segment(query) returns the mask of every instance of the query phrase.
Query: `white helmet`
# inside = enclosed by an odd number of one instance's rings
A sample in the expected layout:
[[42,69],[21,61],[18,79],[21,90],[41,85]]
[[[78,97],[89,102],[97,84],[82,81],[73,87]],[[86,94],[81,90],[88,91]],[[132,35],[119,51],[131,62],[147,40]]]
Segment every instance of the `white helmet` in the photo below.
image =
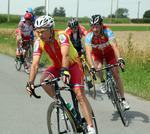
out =
[[40,16],[40,17],[36,19],[35,24],[35,28],[48,27],[55,26],[54,19],[52,17],[48,16]]

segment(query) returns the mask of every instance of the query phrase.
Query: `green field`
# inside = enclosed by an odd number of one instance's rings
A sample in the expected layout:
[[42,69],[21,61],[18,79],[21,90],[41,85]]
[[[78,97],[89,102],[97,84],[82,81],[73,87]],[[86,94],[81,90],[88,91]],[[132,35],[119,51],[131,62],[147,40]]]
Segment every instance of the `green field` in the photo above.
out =
[[[133,42],[132,39],[127,39],[128,44],[125,45],[127,45],[126,48],[128,51],[123,52],[122,54],[126,63],[126,66],[125,73],[120,72],[121,77],[123,81],[125,89],[125,93],[126,92],[130,93],[136,96],[138,96],[147,100],[150,100],[150,81],[149,83],[150,77],[150,66],[150,61],[149,57],[145,59],[143,58],[147,56],[149,56],[144,52],[134,51],[132,50],[132,46]],[[0,23],[0,30],[3,29],[3,32],[0,31],[0,52],[11,56],[14,57],[16,48],[15,37],[14,31],[17,27],[18,24],[16,23]],[[110,25],[111,29],[114,31],[150,31],[150,26],[140,26],[142,25],[136,26],[122,26]],[[50,64],[47,57],[43,53],[40,65],[46,67],[50,65]],[[55,29],[60,29],[65,30],[66,26],[67,28],[67,23],[57,22],[56,23]],[[89,25],[84,23],[81,23],[87,30],[90,29]],[[133,57],[136,57],[136,59],[133,59]],[[11,29],[11,30],[8,29],[12,28]],[[150,48],[149,46],[148,50]]]

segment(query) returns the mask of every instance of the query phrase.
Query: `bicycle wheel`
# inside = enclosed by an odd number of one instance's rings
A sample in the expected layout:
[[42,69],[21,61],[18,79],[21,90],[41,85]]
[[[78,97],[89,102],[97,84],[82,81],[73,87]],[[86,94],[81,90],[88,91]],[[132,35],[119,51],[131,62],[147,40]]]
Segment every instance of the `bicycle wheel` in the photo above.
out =
[[89,91],[90,96],[94,99],[96,98],[96,92],[95,87],[95,83],[93,79],[93,76],[91,76],[89,71],[90,69],[89,65],[86,63],[84,67],[84,79],[87,87]]
[[32,61],[32,51],[31,46],[27,49],[25,59],[24,64],[25,62],[24,66],[25,64],[25,70],[28,75],[30,72]]
[[22,64],[22,63],[19,58],[19,56],[16,56],[15,59],[15,66],[18,71],[20,71]]
[[71,116],[69,112],[66,107],[62,107],[59,103],[58,105],[58,102],[54,102],[52,103],[51,103],[48,109],[47,114],[47,122],[49,134],[63,134],[63,133],[67,134],[65,133],[70,134],[77,134],[77,131],[74,121]]
[[95,116],[92,110],[92,119],[95,130],[96,134],[98,134],[97,124],[96,121]]
[[112,93],[112,94],[114,98],[114,102],[116,106],[117,110],[119,114],[123,124],[124,124],[125,127],[126,125],[126,123],[124,115],[124,109],[121,98],[120,94],[115,84],[114,85],[114,81],[111,81]]

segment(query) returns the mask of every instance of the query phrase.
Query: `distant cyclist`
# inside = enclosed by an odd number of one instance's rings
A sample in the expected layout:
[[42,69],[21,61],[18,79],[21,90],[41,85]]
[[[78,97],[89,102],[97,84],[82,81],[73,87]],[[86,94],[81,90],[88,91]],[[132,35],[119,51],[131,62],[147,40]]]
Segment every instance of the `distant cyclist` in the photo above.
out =
[[30,36],[31,30],[32,32],[35,28],[33,22],[31,21],[32,17],[32,14],[30,13],[26,13],[24,16],[24,20],[19,22],[18,27],[16,30],[16,44],[17,46],[16,55],[20,55],[19,48],[19,44],[23,42],[23,40],[30,40]]
[[[100,16],[102,15],[94,15],[90,18],[89,23],[91,27],[91,30],[87,32],[86,38],[85,39],[86,53],[88,61],[91,67],[90,71],[93,73],[95,73],[95,69],[99,69],[102,67],[103,63],[103,59],[105,59],[107,64],[116,64],[118,60],[118,63],[122,66],[120,67],[124,68],[125,63],[122,57],[120,52],[119,47],[112,31],[109,27],[103,25],[103,18]],[[129,103],[126,100],[124,96],[124,93],[123,84],[120,77],[119,72],[119,68],[117,67],[112,67],[111,70],[113,76],[116,83],[116,85],[120,93],[122,98],[122,102],[126,110],[130,109]],[[105,79],[104,80],[102,71],[96,73],[99,78],[100,78],[101,82],[101,86],[100,88],[102,93],[106,93],[107,92],[106,88]],[[116,59],[117,56],[117,61]]]
[[[53,18],[49,16],[41,16],[36,20],[35,24],[36,30],[37,32],[39,37],[34,44],[33,62],[32,62],[30,74],[28,83],[26,89],[29,95],[31,96],[31,87],[34,88],[34,83],[38,70],[40,59],[43,51],[47,56],[48,56],[51,64],[42,74],[40,81],[40,83],[44,82],[45,79],[53,79],[59,77],[61,77],[64,82],[65,83],[69,83],[70,80],[72,85],[74,85],[74,91],[79,102],[80,103],[83,114],[88,124],[88,128],[89,134],[95,134],[95,130],[92,123],[92,118],[91,107],[88,100],[87,100],[84,89],[84,84],[82,68],[80,60],[77,52],[73,46],[68,36],[64,31],[60,30],[54,30],[55,23],[54,22]],[[52,85],[44,85],[46,86],[41,86],[50,97],[55,98],[55,93],[54,89]]]
[[[34,25],[36,18],[37,20],[37,16],[34,14],[33,13],[33,9],[31,8],[27,8],[26,13],[31,13],[32,17],[32,19],[31,20]],[[34,34],[32,30],[30,38],[33,42],[34,40]],[[24,21],[25,17],[24,19],[24,15],[22,16],[21,17],[21,21]]]
[[73,18],[71,18],[68,22],[68,29],[67,27],[65,31],[69,36],[73,45],[77,51],[78,52],[82,52],[80,51],[84,49],[82,42],[82,37],[86,35],[87,31],[83,26],[79,25],[79,23],[77,19]]
[[[68,24],[68,29],[67,27],[65,31],[69,36],[73,45],[79,54],[80,57],[82,53],[80,52],[85,51],[84,48],[83,44],[82,43],[82,37],[86,37],[85,36],[87,32],[87,31],[83,26],[79,25],[79,23],[77,19],[74,18],[70,18],[72,19],[69,19]],[[93,87],[93,86],[89,78],[89,76],[87,76],[87,84],[89,88]]]

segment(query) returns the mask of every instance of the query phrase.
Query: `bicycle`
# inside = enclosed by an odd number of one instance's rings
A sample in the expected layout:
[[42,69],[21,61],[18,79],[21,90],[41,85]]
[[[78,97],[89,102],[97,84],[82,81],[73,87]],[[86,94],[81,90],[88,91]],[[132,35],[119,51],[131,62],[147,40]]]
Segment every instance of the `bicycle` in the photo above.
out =
[[29,40],[24,40],[22,44],[20,44],[19,49],[20,53],[19,57],[18,55],[16,55],[15,60],[15,66],[18,71],[20,71],[20,70],[23,64],[25,72],[28,74],[30,73],[30,70],[32,62],[32,50],[31,41]]
[[[108,66],[104,60],[104,62],[104,67],[100,69],[97,69],[96,72],[104,70],[106,70],[106,80],[107,94],[109,99],[111,99],[111,101],[114,107],[116,107],[121,119],[124,126],[126,126],[126,123],[124,113],[125,110],[123,105],[122,103],[122,99],[118,89],[117,88],[115,83],[112,77],[110,70],[110,68],[117,66],[118,66],[118,62],[117,64],[109,65]],[[120,68],[122,69],[122,72],[124,72],[124,69]]]
[[94,80],[93,77],[90,73],[90,68],[87,62],[86,61],[86,55],[84,50],[83,52],[79,52],[80,58],[82,65],[83,72],[84,76],[84,80],[85,82],[91,97],[94,99],[96,98],[95,81],[94,83],[95,78]]
[[[50,84],[53,84],[55,88],[56,98],[55,96],[54,102],[51,103],[48,108],[47,113],[47,123],[49,134],[61,134],[65,133],[70,134],[75,134],[80,133],[87,134],[87,125],[88,125],[84,117],[82,117],[79,111],[78,100],[77,102],[76,96],[73,90],[73,86],[72,85],[66,86],[59,86],[58,82],[60,79],[58,78],[56,78],[52,80],[44,80],[46,81],[42,83],[37,85],[34,85],[34,89],[31,88],[32,94],[32,95],[37,98],[41,98],[41,96],[36,95],[35,91],[34,90],[35,88],[39,88],[38,87]],[[61,95],[60,91],[70,91],[72,100],[72,102],[76,115],[76,116],[73,115],[75,114],[71,112],[68,107],[66,103],[66,102]],[[93,111],[92,112],[92,117],[94,128],[95,128],[96,134],[98,134],[98,131],[95,117]]]

